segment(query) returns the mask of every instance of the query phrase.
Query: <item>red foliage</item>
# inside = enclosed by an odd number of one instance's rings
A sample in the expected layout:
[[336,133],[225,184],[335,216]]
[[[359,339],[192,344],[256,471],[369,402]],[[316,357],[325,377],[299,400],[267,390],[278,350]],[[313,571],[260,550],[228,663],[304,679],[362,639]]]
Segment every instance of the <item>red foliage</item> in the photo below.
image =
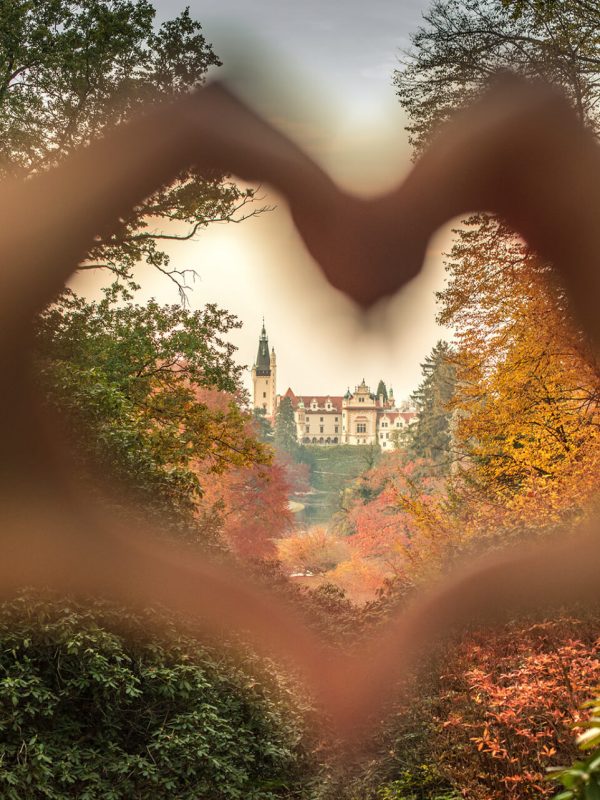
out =
[[[269,458],[268,452],[253,449],[252,445],[256,442],[256,433],[253,419],[239,412],[233,417],[226,414],[236,399],[227,393],[204,389],[197,392],[197,399],[221,416],[216,418],[221,422],[215,435],[228,442],[236,458],[224,468],[214,471],[214,464],[200,462],[196,466],[202,489],[202,498],[198,508],[198,518],[208,533],[222,539],[234,554],[242,558],[275,558],[276,550],[273,541],[291,530],[293,517],[287,502],[291,491],[288,466],[276,462],[265,463]],[[295,479],[301,485],[301,470]],[[230,430],[235,422],[236,432]]]
[[380,571],[388,577],[405,578],[408,572],[411,581],[423,571],[422,562],[433,566],[439,559],[438,549],[430,534],[432,530],[428,524],[432,508],[439,506],[442,495],[439,479],[416,478],[421,463],[403,463],[402,453],[385,455],[378,465],[363,475],[352,488],[352,497],[344,519],[351,532],[348,542],[354,553],[362,558],[376,561]]
[[436,746],[445,773],[468,797],[477,800],[521,800],[554,795],[557,790],[545,780],[546,768],[555,764],[569,763],[576,754],[572,726],[581,718],[580,705],[589,698],[592,687],[600,681],[600,644],[598,621],[592,622],[563,618],[559,620],[525,626],[514,623],[496,632],[488,630],[467,636],[450,658],[441,682],[441,709],[438,719],[440,731]]
[[302,494],[310,491],[310,469],[307,464],[295,462],[291,456],[283,451],[278,451],[276,455],[277,463],[281,465],[285,471],[287,483],[292,494]]
[[293,523],[293,516],[288,506],[289,489],[284,468],[277,464],[239,468],[220,475],[205,475],[202,479],[204,492],[200,512],[206,522],[212,519],[224,541],[235,554],[243,558],[272,558],[276,556],[275,540],[291,530]]

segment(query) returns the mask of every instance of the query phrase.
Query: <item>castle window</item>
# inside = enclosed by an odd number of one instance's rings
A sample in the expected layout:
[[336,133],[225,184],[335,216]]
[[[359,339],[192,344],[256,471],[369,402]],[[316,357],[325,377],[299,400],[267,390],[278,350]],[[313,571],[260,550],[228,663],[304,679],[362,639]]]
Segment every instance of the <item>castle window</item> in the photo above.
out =
[[339,426],[336,425],[335,428],[334,432],[337,433],[339,432]]
[[321,415],[320,420],[321,423],[322,421],[323,423],[324,419]]
[[324,426],[321,425],[320,428],[320,433],[323,433],[324,431]]
[[266,398],[267,395],[266,392],[263,392],[263,398]]
[[366,433],[366,423],[357,423],[356,429],[357,433]]
[[338,422],[338,418],[336,415],[335,420],[336,424]]
[[364,397],[359,397],[359,402],[364,402]]

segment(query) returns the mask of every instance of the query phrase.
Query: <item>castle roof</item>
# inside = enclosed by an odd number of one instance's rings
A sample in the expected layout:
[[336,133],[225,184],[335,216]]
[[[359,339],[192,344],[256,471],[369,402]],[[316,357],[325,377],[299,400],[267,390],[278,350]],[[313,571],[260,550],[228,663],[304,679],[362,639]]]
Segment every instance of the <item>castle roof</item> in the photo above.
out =
[[416,416],[416,412],[404,412],[396,411],[384,410],[379,412],[379,416],[381,417],[385,416],[394,422],[399,416],[403,419],[405,423],[409,423],[411,419],[412,419]]
[[269,351],[268,339],[264,322],[264,319],[259,341],[258,352],[255,366],[256,366],[256,375],[271,375],[271,361]]
[[[326,413],[341,413],[343,397],[330,395],[322,396],[314,395],[296,396],[290,387],[283,396],[290,399],[294,409],[296,411],[301,401],[305,408],[310,411],[311,404],[316,401],[319,411]],[[330,401],[332,408],[328,411],[326,408],[327,401]]]

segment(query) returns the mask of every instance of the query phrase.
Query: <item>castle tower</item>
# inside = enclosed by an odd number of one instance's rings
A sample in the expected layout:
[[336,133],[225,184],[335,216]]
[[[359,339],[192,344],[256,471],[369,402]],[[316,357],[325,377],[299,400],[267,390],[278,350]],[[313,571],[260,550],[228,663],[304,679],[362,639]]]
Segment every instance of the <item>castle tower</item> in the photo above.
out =
[[269,345],[264,320],[259,340],[257,358],[252,370],[253,394],[253,402],[254,408],[265,410],[267,417],[273,417],[276,406],[276,357],[274,347],[269,353]]

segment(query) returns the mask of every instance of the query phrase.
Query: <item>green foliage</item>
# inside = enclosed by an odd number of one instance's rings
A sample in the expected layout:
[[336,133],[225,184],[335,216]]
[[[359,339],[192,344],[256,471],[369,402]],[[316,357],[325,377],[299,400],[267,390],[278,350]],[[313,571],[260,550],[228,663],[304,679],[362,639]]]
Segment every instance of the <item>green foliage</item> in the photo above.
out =
[[575,761],[569,768],[551,768],[549,777],[553,780],[561,782],[565,789],[556,796],[555,800],[600,800],[600,696],[584,705],[590,715],[585,722],[579,723],[578,727],[583,727],[584,731],[577,737],[577,743],[581,751],[593,751],[587,758]]
[[[271,800],[294,795],[308,767],[307,755],[300,744],[304,726],[300,715],[291,711],[291,703],[298,700],[275,673],[271,678],[250,659],[241,667],[229,657],[176,632],[169,622],[150,611],[138,616],[118,608],[96,604],[92,609],[70,602],[55,607],[31,597],[23,597],[0,608],[0,796],[5,800],[127,799],[228,800]],[[165,627],[156,634],[158,621]]]
[[151,299],[144,307],[133,303],[131,296],[116,284],[106,290],[101,302],[89,302],[67,291],[39,317],[36,329],[37,365],[50,402],[67,415],[83,462],[100,469],[152,507],[189,520],[203,488],[195,465],[202,462],[203,471],[221,472],[232,467],[269,462],[270,456],[248,428],[249,416],[239,409],[243,398],[240,382],[240,368],[234,362],[235,348],[226,339],[227,333],[241,324],[233,316],[211,304],[194,313],[180,306],[161,306]]
[[445,342],[439,341],[421,365],[421,369],[423,378],[418,388],[411,397],[417,412],[417,420],[403,432],[402,445],[406,448],[411,459],[426,459],[439,467],[442,472],[447,472],[450,466],[451,424],[452,413],[450,406],[454,394],[456,382],[455,369],[452,363],[452,348]]
[[376,395],[378,397],[383,396],[384,403],[388,403],[388,394],[386,385],[384,381],[380,380],[377,388]]
[[452,790],[443,790],[444,781],[438,773],[436,769],[426,764],[421,764],[414,771],[404,770],[398,778],[378,789],[376,796],[378,800],[460,800],[460,795]]
[[253,408],[253,414],[254,420],[257,430],[257,436],[260,441],[267,444],[272,444],[274,435],[273,427],[267,417],[265,408]]
[[297,434],[296,425],[292,403],[290,398],[284,396],[281,400],[277,408],[275,415],[274,442],[276,447],[290,455],[294,456],[298,449]]
[[[90,0],[84,3],[67,0],[0,0],[0,175],[31,173],[56,164],[75,148],[99,136],[149,104],[188,91],[202,84],[209,68],[220,63],[187,9],[158,28],[154,26],[155,10],[149,0]],[[168,274],[183,292],[187,275],[170,267],[168,255],[157,245],[165,239],[189,239],[213,220],[227,220],[236,217],[236,212],[252,199],[252,193],[222,181],[222,175],[202,175],[191,169],[183,171],[175,183],[160,189],[92,249],[87,267],[99,266],[129,278],[136,263],[145,262]]]
[[314,492],[303,500],[307,507],[301,516],[303,524],[309,525],[326,523],[344,506],[345,498],[344,491],[360,474],[371,468],[380,456],[378,445],[357,446],[351,445],[339,445],[330,447],[304,446],[300,457],[311,466],[311,486]]

